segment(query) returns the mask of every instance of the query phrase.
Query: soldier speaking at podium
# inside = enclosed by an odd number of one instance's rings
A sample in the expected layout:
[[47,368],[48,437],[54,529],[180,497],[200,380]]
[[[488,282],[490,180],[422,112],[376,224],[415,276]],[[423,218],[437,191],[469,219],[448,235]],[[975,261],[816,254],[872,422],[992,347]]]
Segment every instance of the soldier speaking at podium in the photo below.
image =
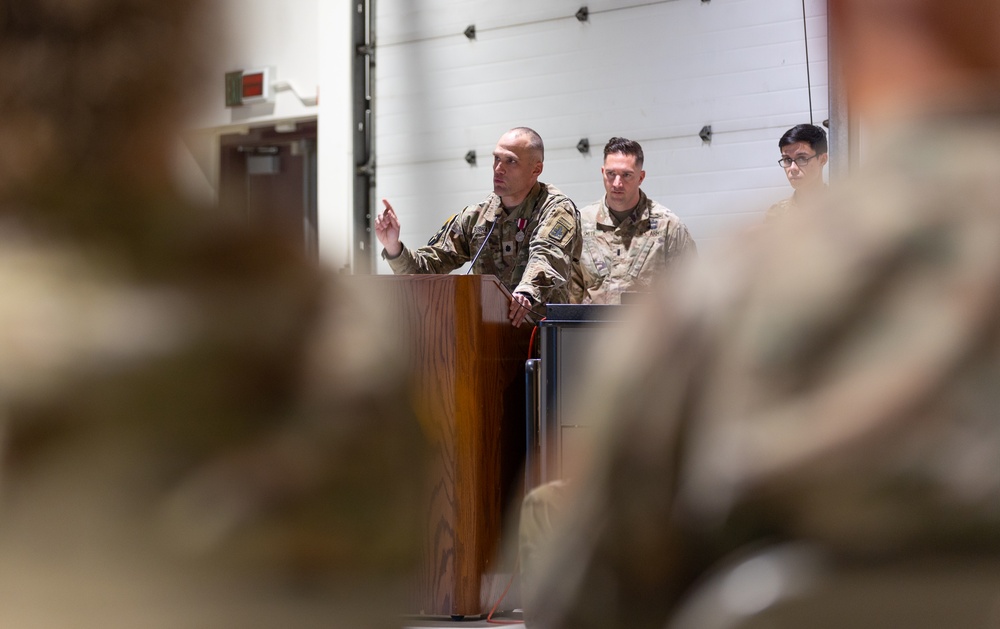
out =
[[541,137],[532,129],[519,127],[506,132],[499,140],[493,153],[493,192],[479,204],[468,206],[448,220],[423,248],[409,249],[400,241],[400,223],[392,206],[384,199],[385,211],[375,218],[376,236],[384,248],[382,254],[396,274],[448,273],[472,260],[472,273],[495,275],[513,294],[509,316],[512,325],[519,327],[533,308],[541,304],[569,302],[569,282],[572,267],[580,257],[581,246],[578,211],[572,201],[555,187],[538,181],[543,168],[544,148]]

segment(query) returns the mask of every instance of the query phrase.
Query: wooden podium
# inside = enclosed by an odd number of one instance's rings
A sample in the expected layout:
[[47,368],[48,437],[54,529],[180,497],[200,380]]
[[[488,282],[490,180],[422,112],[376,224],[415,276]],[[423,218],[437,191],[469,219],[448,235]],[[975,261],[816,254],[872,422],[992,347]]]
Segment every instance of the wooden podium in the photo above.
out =
[[497,566],[504,507],[520,504],[525,432],[525,367],[531,330],[527,323],[516,329],[508,321],[510,296],[496,277],[471,275],[374,276],[373,280],[385,283],[392,306],[398,310],[407,329],[404,345],[416,377],[414,408],[427,434],[435,461],[428,506],[426,562],[417,588],[419,612],[428,615],[473,616],[484,614],[493,601],[482,600],[483,576],[489,573],[510,572],[514,566]]

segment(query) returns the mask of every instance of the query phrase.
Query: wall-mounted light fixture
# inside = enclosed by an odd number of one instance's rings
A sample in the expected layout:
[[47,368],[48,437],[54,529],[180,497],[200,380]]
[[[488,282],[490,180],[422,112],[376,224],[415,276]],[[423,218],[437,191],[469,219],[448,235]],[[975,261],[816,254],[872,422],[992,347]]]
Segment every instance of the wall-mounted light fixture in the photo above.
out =
[[318,102],[318,95],[312,96],[306,95],[289,80],[276,81],[274,67],[267,67],[262,69],[252,70],[239,70],[225,73],[225,107],[238,107],[257,104],[274,102],[276,92],[291,91],[304,106],[316,106]]
[[274,73],[270,67],[254,70],[239,70],[225,73],[225,107],[235,107],[273,101],[273,92],[271,82]]

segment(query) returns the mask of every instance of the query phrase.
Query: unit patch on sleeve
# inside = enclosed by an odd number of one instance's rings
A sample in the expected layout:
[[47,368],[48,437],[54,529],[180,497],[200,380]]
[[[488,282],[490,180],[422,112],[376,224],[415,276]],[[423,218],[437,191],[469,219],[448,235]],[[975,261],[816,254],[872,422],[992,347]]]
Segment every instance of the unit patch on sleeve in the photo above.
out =
[[555,243],[561,245],[573,234],[573,227],[569,222],[564,219],[560,218],[541,235],[546,238]]
[[435,235],[431,237],[427,243],[428,246],[431,246],[439,242],[446,232],[459,215],[455,214],[446,221]]

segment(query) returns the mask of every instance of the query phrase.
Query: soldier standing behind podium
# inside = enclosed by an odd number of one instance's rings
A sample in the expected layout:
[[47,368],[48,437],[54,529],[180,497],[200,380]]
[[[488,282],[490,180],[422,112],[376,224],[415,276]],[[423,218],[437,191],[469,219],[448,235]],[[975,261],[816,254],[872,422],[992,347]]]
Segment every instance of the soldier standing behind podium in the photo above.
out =
[[569,284],[572,268],[580,257],[579,213],[571,200],[553,186],[537,181],[543,169],[544,145],[538,133],[526,127],[516,127],[505,133],[499,140],[493,153],[493,192],[481,203],[467,207],[449,219],[424,247],[409,250],[400,240],[400,223],[391,205],[384,199],[385,211],[375,219],[376,236],[384,248],[382,254],[396,274],[448,273],[473,260],[472,273],[495,275],[513,294],[509,315],[512,324],[518,328],[532,309],[542,304],[569,302]]
[[606,194],[601,200],[581,209],[581,224],[583,235],[582,263],[574,269],[571,298],[576,303],[619,304],[624,292],[648,290],[653,280],[676,261],[696,252],[696,246],[687,229],[678,217],[667,208],[646,196],[640,188],[645,176],[643,151],[638,142],[620,137],[612,137],[605,146],[602,172]]
[[778,161],[794,191],[792,196],[775,203],[766,211],[765,222],[769,223],[787,216],[797,215],[803,207],[816,203],[824,196],[827,188],[823,178],[823,170],[828,161],[828,144],[825,131],[820,127],[810,124],[800,124],[791,128],[783,134],[777,143],[782,156]]

